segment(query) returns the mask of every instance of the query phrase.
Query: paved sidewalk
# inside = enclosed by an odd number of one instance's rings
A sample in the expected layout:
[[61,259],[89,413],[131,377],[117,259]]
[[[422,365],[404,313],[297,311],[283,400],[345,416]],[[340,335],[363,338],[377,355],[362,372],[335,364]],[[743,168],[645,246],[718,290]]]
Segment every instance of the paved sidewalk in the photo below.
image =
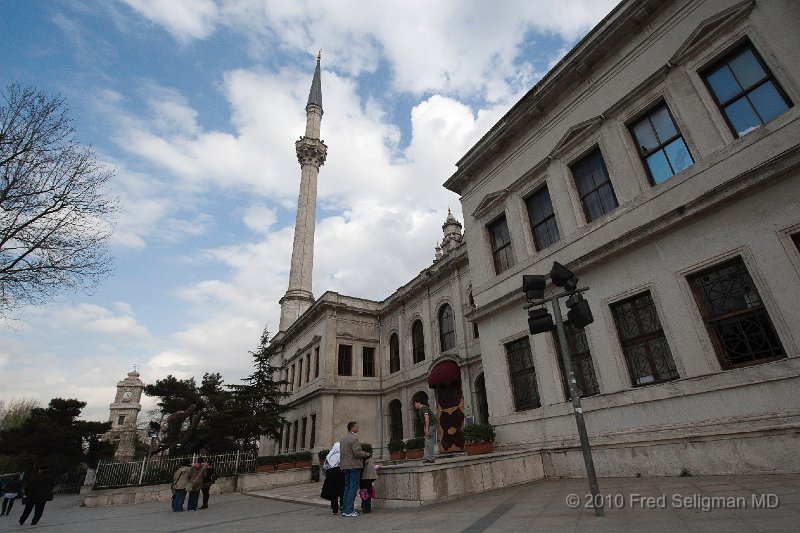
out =
[[[327,502],[318,498],[320,483],[313,483],[248,494],[229,494],[213,496],[208,511],[169,513],[167,503],[152,503],[117,507],[81,508],[79,496],[62,496],[47,504],[42,521],[36,526],[16,524],[22,509],[15,506],[12,516],[0,518],[0,531],[89,532],[210,532],[325,531],[374,532],[378,531],[475,532],[489,531],[514,532],[661,532],[778,532],[797,531],[800,524],[800,475],[660,478],[605,478],[598,481],[606,502],[606,517],[595,517],[592,509],[583,508],[588,489],[585,479],[546,480],[414,510],[381,509],[354,519],[331,515]],[[566,502],[577,494],[579,509],[572,509]],[[759,503],[773,508],[754,509]]]

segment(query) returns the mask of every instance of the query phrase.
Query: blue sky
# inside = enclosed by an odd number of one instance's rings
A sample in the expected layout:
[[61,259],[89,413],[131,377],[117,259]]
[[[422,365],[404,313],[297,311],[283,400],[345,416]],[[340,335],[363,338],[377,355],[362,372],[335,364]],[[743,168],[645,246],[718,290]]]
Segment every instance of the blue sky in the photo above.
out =
[[330,149],[319,178],[313,291],[319,297],[326,289],[380,301],[431,263],[448,207],[462,220],[458,197],[440,186],[455,170],[455,162],[595,24],[613,8],[614,0],[488,2],[200,0],[0,0],[0,86],[15,82],[66,98],[81,142],[94,146],[100,159],[116,170],[110,191],[121,200],[113,237],[114,273],[90,294],[68,292],[44,306],[24,308],[0,328],[0,399],[74,397],[88,402],[85,418],[105,421],[117,382],[136,364],[146,383],[171,374],[200,379],[204,371],[221,372],[227,382],[235,382],[250,373],[250,355],[265,324],[274,332],[280,318],[278,301],[286,289],[300,171],[293,144],[304,132],[305,107],[318,49],[322,49],[323,138]]

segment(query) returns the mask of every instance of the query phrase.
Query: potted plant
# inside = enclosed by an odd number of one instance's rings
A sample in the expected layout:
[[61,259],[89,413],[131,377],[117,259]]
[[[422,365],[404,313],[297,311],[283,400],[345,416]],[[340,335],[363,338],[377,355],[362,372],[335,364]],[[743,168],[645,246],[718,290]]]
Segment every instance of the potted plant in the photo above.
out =
[[425,439],[422,437],[416,437],[418,438],[413,438],[406,441],[406,459],[417,459],[423,457],[424,453],[424,449]]
[[261,456],[256,459],[256,472],[268,472],[273,471],[277,469],[276,456]]
[[388,450],[390,459],[395,461],[402,460],[406,459],[405,447],[405,443],[401,440],[390,440],[387,445]]
[[495,438],[495,432],[491,424],[476,424],[465,427],[463,431],[465,442],[465,450],[468,455],[472,455],[490,453],[493,451],[493,445]]
[[310,467],[312,463],[312,453],[309,451],[301,451],[293,454],[295,468],[301,468]]

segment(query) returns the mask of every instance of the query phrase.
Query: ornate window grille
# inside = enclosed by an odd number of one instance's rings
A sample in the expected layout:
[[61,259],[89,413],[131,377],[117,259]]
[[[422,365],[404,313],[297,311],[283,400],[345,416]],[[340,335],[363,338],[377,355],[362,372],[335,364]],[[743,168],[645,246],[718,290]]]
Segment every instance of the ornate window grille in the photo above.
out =
[[535,369],[533,364],[529,340],[526,336],[505,345],[515,407],[517,411],[537,408],[541,406],[536,379]]
[[668,381],[679,378],[670,349],[662,328],[651,294],[648,291],[611,305],[617,331],[633,385],[635,387]]
[[765,307],[741,257],[731,260],[691,276],[689,281],[721,365],[725,369],[729,369],[783,359],[786,355]]

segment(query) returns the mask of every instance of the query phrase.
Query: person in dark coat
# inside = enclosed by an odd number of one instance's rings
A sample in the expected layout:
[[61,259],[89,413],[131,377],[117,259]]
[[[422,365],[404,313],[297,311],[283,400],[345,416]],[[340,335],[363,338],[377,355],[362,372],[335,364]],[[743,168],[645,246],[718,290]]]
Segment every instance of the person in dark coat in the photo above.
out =
[[4,484],[2,491],[3,500],[1,516],[8,516],[14,504],[14,500],[21,497],[21,491],[22,483],[19,474],[14,474],[14,476]]
[[30,524],[35,525],[39,522],[43,513],[46,502],[53,499],[53,493],[54,481],[45,467],[39,471],[35,471],[23,481],[23,486],[25,497],[25,505],[23,513],[19,520],[19,524],[23,525],[33,509],[34,512],[33,518]]
[[344,474],[341,470],[340,465],[340,442],[334,443],[325,460],[323,467],[325,474],[325,480],[322,487],[321,496],[324,499],[330,500],[332,513],[335,515],[339,513],[339,509],[343,506],[342,500],[344,491]]
[[218,477],[218,475],[211,461],[205,462],[206,467],[203,479],[202,492],[202,504],[200,509],[208,509],[209,493],[210,489]]

